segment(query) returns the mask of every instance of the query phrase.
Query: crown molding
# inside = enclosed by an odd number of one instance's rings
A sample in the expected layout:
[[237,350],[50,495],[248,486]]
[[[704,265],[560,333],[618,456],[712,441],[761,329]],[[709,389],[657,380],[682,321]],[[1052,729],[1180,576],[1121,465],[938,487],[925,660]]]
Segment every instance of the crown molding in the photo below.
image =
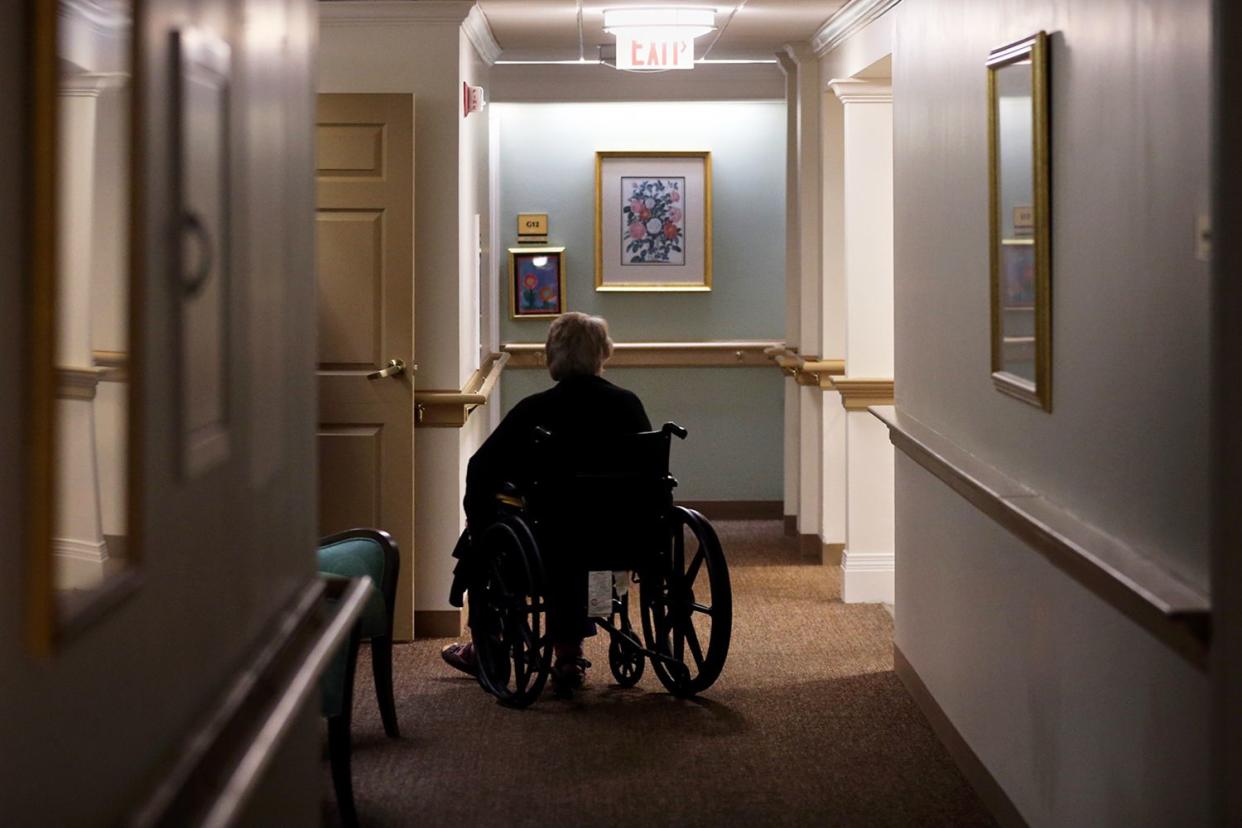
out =
[[811,39],[811,46],[817,56],[822,57],[858,31],[873,22],[898,5],[901,0],[850,0],[830,18]]
[[321,0],[318,4],[320,21],[323,25],[338,26],[390,24],[442,24],[463,25],[475,6],[474,0]]
[[479,5],[474,5],[462,23],[463,29],[468,39],[486,65],[490,67],[499,59],[503,51],[495,36],[485,15]]
[[787,78],[796,78],[797,72],[797,61],[788,53],[787,49],[783,48],[775,53],[778,65],[783,74]]
[[123,73],[106,73],[64,73],[59,82],[57,93],[59,97],[98,97],[109,90],[123,88],[130,80],[130,75]]
[[850,79],[834,79],[829,81],[828,85],[841,102],[846,104],[865,103],[892,103],[892,85],[888,80]]
[[[817,59],[817,55],[810,44],[804,42],[786,43],[782,50],[795,64],[803,64]],[[780,57],[780,53],[778,53],[778,61]]]
[[87,24],[98,33],[111,36],[122,34],[127,35],[132,26],[132,12],[129,5],[112,0],[61,0],[58,13],[61,19],[79,20]]
[[592,63],[556,65],[516,65],[501,61],[492,68],[488,82],[491,103],[641,102],[730,101],[784,101],[786,97],[785,80],[776,64],[700,64],[692,71],[657,73],[639,73],[621,72],[602,64]]

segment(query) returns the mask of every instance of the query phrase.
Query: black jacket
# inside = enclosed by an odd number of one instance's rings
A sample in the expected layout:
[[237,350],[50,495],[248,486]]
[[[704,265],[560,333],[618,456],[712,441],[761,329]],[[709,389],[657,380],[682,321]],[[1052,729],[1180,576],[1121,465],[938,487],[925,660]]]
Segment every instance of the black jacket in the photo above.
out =
[[469,522],[473,525],[490,517],[495,512],[495,496],[506,482],[518,482],[528,458],[536,426],[541,426],[572,444],[586,447],[615,436],[650,431],[651,425],[642,403],[636,395],[597,376],[574,376],[565,379],[549,390],[529,396],[516,405],[469,461],[464,505]]

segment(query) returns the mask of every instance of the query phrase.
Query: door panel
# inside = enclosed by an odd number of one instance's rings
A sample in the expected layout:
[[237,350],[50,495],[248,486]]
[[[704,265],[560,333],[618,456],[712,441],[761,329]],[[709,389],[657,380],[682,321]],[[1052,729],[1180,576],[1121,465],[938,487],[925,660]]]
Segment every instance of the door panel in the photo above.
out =
[[384,243],[384,213],[372,211],[341,211],[319,210],[316,223],[319,284],[319,361],[321,365],[371,370],[370,366],[384,363],[382,314]]
[[384,141],[384,124],[327,125],[322,123],[319,129],[317,155],[317,169],[321,176],[326,175],[337,177],[381,177],[383,173]]
[[[402,555],[394,635],[407,640],[413,631],[414,291],[413,256],[413,97],[406,95],[320,95],[317,132],[317,223],[319,355],[319,506],[321,535],[363,525],[388,530],[398,542]],[[407,371],[390,377],[368,378],[394,358],[407,364]]]
[[332,481],[350,481],[350,486],[335,485],[320,488],[319,512],[321,525],[340,528],[354,525],[377,526],[382,516],[380,497],[383,487],[380,478],[381,459],[383,448],[383,426],[337,426],[321,423],[318,442],[320,478]]

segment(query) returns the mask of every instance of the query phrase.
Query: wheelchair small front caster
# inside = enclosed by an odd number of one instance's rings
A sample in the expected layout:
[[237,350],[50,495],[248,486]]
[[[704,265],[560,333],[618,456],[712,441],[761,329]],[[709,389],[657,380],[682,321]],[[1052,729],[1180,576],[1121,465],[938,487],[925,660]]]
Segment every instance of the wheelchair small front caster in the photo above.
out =
[[644,672],[646,660],[643,654],[640,650],[619,637],[614,637],[611,641],[609,647],[609,664],[613,675],[618,685],[624,688],[634,687],[641,678]]
[[609,663],[611,671],[618,685],[624,688],[630,688],[636,685],[643,675],[646,659],[641,649],[622,636],[634,637],[634,631],[629,619],[629,590],[618,593],[614,586],[614,603],[613,628],[620,631],[621,635],[612,634],[609,646]]

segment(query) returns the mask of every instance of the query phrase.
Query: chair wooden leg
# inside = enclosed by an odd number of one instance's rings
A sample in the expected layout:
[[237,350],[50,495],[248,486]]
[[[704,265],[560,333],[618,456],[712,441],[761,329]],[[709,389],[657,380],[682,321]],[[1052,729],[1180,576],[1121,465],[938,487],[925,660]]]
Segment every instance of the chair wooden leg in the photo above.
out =
[[355,828],[358,824],[352,785],[351,756],[350,715],[346,714],[328,718],[328,736],[330,765],[337,801],[342,823],[347,828]]
[[385,733],[391,738],[400,738],[400,733],[395,708],[392,672],[392,638],[385,636],[371,639],[371,649],[373,673],[378,705]]

